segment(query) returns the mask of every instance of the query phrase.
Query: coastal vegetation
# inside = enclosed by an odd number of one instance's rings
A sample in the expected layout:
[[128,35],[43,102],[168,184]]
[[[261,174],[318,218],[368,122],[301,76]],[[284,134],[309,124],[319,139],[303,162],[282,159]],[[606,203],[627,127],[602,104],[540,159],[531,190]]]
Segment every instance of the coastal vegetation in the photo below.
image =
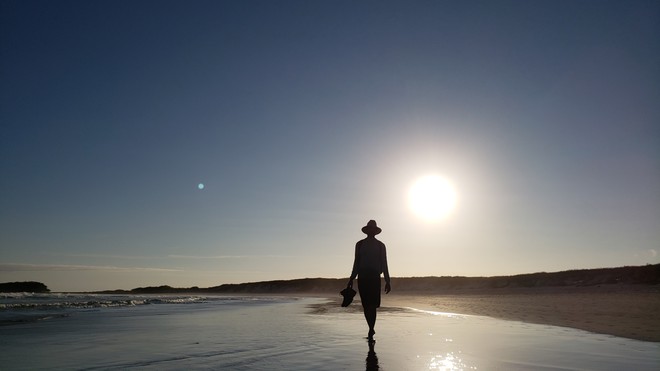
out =
[[29,281],[24,282],[16,282],[0,283],[0,292],[6,293],[13,292],[22,292],[45,293],[50,292],[50,291],[45,284],[39,282]]

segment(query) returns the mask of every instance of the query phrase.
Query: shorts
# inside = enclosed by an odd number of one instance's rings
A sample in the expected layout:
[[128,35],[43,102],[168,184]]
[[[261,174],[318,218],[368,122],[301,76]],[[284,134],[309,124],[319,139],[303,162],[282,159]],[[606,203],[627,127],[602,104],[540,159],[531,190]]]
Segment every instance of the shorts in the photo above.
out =
[[381,279],[380,275],[358,275],[358,287],[362,305],[364,307],[371,306],[380,307],[381,297]]

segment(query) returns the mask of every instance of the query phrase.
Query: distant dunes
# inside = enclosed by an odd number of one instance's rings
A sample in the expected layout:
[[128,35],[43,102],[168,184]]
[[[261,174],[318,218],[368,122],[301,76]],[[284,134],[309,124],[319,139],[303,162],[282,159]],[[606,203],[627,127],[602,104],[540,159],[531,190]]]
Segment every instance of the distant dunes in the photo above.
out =
[[[392,285],[396,293],[424,293],[435,294],[478,291],[486,290],[495,292],[504,289],[556,287],[590,287],[602,285],[660,285],[660,264],[640,266],[627,266],[615,268],[583,269],[548,273],[544,272],[506,276],[480,277],[447,276],[437,277],[408,277],[392,278]],[[300,279],[266,281],[235,284],[227,284],[206,288],[193,287],[185,288],[175,288],[167,285],[135,288],[131,290],[106,290],[98,293],[133,294],[201,293],[234,294],[238,293],[251,294],[331,293],[336,293],[343,289],[347,282],[347,278],[336,279],[328,278],[304,278]],[[50,292],[46,285],[39,282],[18,282],[0,283],[0,292]]]
[[[543,272],[509,276],[477,277],[448,276],[438,277],[412,277],[392,278],[392,285],[397,293],[451,293],[460,291],[495,290],[509,288],[576,287],[585,287],[603,285],[655,285],[660,284],[660,264],[640,266],[629,266],[614,268],[608,268],[573,270],[549,273]],[[127,293],[142,294],[151,293],[155,294],[164,293],[207,293],[230,294],[240,293],[251,294],[327,293],[337,293],[346,286],[347,278],[336,279],[324,278],[304,278],[302,279],[266,281],[235,284],[227,284],[206,288],[193,287],[189,288],[174,288],[169,286],[141,287],[128,291],[124,290],[106,291],[102,293]]]

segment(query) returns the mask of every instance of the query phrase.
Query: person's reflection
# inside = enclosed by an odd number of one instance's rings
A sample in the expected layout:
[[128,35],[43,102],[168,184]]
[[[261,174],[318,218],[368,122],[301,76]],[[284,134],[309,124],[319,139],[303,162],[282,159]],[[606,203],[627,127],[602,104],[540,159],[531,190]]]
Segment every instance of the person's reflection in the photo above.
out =
[[373,340],[368,342],[369,346],[369,349],[368,354],[366,360],[366,370],[369,371],[379,370],[379,368],[378,359],[374,349],[375,341],[374,342]]

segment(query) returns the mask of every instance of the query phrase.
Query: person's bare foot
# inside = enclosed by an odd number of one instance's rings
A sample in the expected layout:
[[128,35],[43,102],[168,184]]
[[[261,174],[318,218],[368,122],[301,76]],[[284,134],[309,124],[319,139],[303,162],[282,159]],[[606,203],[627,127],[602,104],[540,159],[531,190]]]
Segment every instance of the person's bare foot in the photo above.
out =
[[368,338],[369,340],[373,340],[373,336],[375,335],[375,332],[372,328],[370,331],[369,329]]

